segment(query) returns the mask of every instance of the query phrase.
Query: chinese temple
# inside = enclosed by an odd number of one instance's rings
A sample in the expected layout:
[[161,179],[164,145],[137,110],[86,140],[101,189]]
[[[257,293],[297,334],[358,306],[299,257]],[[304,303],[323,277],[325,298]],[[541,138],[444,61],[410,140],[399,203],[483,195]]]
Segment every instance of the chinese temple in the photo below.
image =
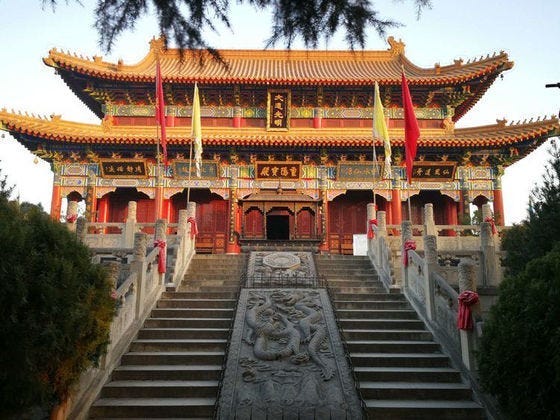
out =
[[[52,49],[43,62],[54,69],[76,96],[102,120],[98,125],[70,122],[56,115],[45,118],[0,110],[0,126],[33,153],[51,163],[54,174],[51,211],[52,218],[60,218],[63,199],[86,202],[86,217],[92,222],[122,222],[126,217],[128,201],[137,201],[137,222],[152,222],[159,217],[174,223],[189,200],[197,203],[197,252],[238,253],[244,243],[263,241],[298,241],[315,245],[324,252],[352,253],[353,234],[366,233],[366,203],[375,202],[379,210],[385,210],[389,226],[409,218],[406,203],[410,196],[412,223],[421,224],[423,204],[433,203],[436,225],[469,224],[470,205],[492,204],[497,225],[503,225],[504,213],[501,186],[502,171],[560,132],[557,117],[513,123],[501,119],[492,125],[457,129],[454,124],[474,106],[501,73],[512,68],[513,63],[504,52],[476,60],[421,68],[407,59],[403,43],[389,37],[389,49],[381,51],[220,50],[222,62],[164,47],[162,39],[152,39],[147,55],[137,64],[111,63],[98,56],[86,58]],[[403,108],[401,94],[401,68],[405,71],[421,132],[411,185],[405,182]],[[375,81],[379,84],[393,152],[391,178],[383,178],[384,149],[381,140],[373,140],[372,125]],[[193,91],[196,82],[200,91],[203,156],[200,178],[189,161]],[[155,116],[156,62],[160,61],[166,109],[168,165],[158,164],[159,134]]]

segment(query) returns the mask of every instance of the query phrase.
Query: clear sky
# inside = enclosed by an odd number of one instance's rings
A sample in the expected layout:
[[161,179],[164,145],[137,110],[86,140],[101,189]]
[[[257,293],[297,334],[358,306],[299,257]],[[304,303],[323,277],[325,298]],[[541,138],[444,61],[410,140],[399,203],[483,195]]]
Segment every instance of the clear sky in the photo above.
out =
[[[513,121],[559,114],[560,106],[560,89],[545,89],[545,84],[560,82],[560,1],[556,0],[470,0],[433,0],[433,8],[425,10],[417,21],[413,1],[376,1],[375,5],[381,10],[381,17],[399,20],[404,26],[388,30],[388,34],[405,42],[407,58],[421,67],[433,67],[434,63],[450,64],[457,58],[472,59],[504,50],[515,63],[513,69],[505,73],[502,80],[498,79],[478,104],[458,122],[457,127],[492,124],[502,118]],[[84,7],[77,4],[60,1],[55,13],[49,7],[42,9],[42,0],[1,0],[0,5],[0,39],[2,47],[0,71],[0,108],[44,115],[61,114],[63,119],[98,124],[98,119],[78,100],[52,68],[45,66],[42,61],[52,47],[85,56],[102,55],[105,60],[115,62],[121,58],[129,64],[139,61],[148,51],[148,42],[158,31],[154,18],[145,18],[136,27],[119,38],[110,55],[104,54],[98,44],[98,36],[93,28],[95,0],[83,0]],[[40,203],[49,210],[52,182],[52,174],[46,162],[34,163],[35,158],[7,134],[0,138],[0,167],[23,201]],[[546,144],[508,169],[503,179],[506,224],[517,222],[525,217],[529,192],[542,175],[548,157]],[[209,35],[212,45],[218,48],[263,48],[268,35],[269,12],[260,12],[232,1],[231,14],[234,32],[223,29],[219,35]],[[388,49],[387,42],[371,29],[365,49]],[[346,49],[342,36],[336,36],[321,47],[327,49]],[[300,43],[293,48],[303,48]]]

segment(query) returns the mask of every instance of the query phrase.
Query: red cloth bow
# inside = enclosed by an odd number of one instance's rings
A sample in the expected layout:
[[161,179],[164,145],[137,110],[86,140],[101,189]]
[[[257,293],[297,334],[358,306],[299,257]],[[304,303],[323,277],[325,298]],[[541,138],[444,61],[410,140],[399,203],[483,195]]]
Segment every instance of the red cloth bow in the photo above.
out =
[[368,239],[372,239],[375,237],[375,233],[373,229],[373,225],[378,226],[378,223],[376,219],[371,219],[370,221],[369,219],[368,226],[367,237]]
[[154,242],[154,246],[159,248],[158,259],[158,271],[160,274],[166,272],[166,242],[161,240],[157,240]]
[[479,301],[479,296],[476,292],[468,290],[464,290],[458,297],[459,308],[458,312],[457,325],[458,329],[465,330],[472,330],[473,326],[471,307]]
[[416,250],[416,244],[414,240],[410,239],[405,241],[403,248],[403,264],[406,268],[408,265],[408,251],[411,250]]
[[190,223],[191,225],[190,236],[192,240],[198,233],[197,225],[196,221],[194,217],[190,217],[187,219],[187,223]]
[[488,217],[484,219],[484,221],[490,223],[491,227],[491,230],[493,235],[497,234],[497,230],[494,219],[492,217]]
[[78,215],[76,214],[72,214],[74,215],[68,215],[66,218],[67,223],[73,223],[77,221]]

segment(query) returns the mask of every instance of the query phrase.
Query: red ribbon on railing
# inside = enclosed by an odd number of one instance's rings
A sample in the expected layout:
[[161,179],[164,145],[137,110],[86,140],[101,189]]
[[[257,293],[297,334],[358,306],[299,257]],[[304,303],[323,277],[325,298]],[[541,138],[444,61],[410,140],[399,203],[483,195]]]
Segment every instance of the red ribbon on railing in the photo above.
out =
[[378,223],[376,219],[370,219],[368,222],[368,226],[367,237],[368,239],[372,239],[375,237],[375,233],[373,229],[373,225],[378,226]]
[[490,223],[491,227],[492,234],[494,235],[498,233],[495,223],[494,218],[492,217],[488,217],[484,219],[484,221]]
[[74,215],[68,215],[66,218],[67,223],[73,223],[77,221],[78,215],[76,214],[72,214]]
[[190,217],[187,219],[187,223],[190,223],[191,225],[190,236],[192,240],[198,233],[197,225],[196,221],[194,217]]
[[468,290],[464,290],[458,297],[458,301],[459,305],[457,323],[457,328],[463,330],[473,330],[473,324],[471,307],[479,301],[479,296],[476,292]]
[[408,251],[411,250],[416,250],[416,244],[414,240],[410,239],[406,240],[403,246],[403,264],[406,268],[408,265]]
[[158,272],[161,274],[166,272],[166,242],[161,240],[157,240],[154,242],[154,246],[159,248],[158,259]]

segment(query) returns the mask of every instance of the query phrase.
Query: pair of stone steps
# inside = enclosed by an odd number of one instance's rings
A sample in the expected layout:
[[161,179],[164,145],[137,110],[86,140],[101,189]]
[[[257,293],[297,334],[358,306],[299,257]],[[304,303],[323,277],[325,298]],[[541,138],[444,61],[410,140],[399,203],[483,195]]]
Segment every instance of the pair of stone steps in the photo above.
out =
[[317,256],[318,273],[326,276],[334,302],[333,303],[365,404],[369,418],[398,419],[485,419],[484,409],[473,400],[473,393],[469,386],[463,382],[459,371],[450,366],[450,359],[442,353],[440,347],[401,293],[387,293],[366,256]]
[[99,399],[92,405],[89,415],[93,418],[212,418],[231,324],[236,303],[236,293],[241,273],[246,263],[243,256],[196,255],[178,292],[165,292],[126,353],[122,357],[120,366],[113,371],[110,381],[103,387]]

